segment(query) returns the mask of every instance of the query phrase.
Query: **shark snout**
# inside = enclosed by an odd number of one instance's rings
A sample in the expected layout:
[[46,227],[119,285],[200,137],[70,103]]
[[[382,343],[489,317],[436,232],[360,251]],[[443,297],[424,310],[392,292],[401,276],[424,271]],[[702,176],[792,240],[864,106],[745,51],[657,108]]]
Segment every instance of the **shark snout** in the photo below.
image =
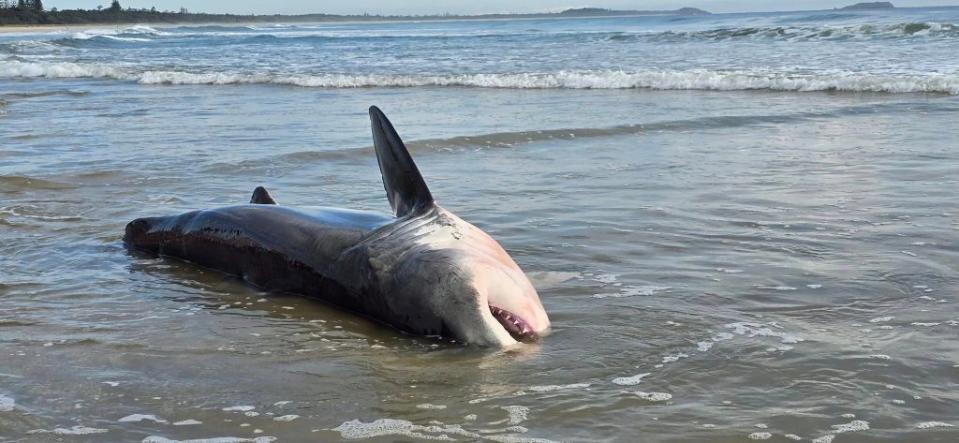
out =
[[125,229],[124,242],[131,244],[135,243],[136,239],[141,238],[150,230],[150,224],[148,220],[143,218],[139,218],[132,221],[127,224]]

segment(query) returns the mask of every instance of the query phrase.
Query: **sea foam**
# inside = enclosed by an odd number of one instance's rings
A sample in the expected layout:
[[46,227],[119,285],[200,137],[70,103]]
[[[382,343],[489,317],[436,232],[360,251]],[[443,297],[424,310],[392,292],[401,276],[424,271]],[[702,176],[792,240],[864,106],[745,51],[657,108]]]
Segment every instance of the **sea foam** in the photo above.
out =
[[0,78],[103,78],[138,82],[142,84],[173,85],[210,85],[271,84],[323,88],[426,87],[463,87],[521,89],[629,89],[734,91],[739,90],[767,90],[803,92],[822,91],[959,94],[959,74],[937,73],[891,74],[835,71],[815,73],[803,73],[767,70],[709,70],[705,69],[624,71],[561,71],[549,73],[411,74],[359,74],[325,73],[305,74],[218,72],[194,72],[159,70],[145,70],[132,65],[59,62],[30,62],[6,59],[0,66]]

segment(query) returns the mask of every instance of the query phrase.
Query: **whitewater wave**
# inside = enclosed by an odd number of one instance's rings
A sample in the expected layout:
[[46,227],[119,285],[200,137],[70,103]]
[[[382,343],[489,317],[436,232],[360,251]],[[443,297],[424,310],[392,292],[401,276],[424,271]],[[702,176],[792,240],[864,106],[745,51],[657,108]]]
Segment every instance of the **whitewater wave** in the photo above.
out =
[[200,73],[155,70],[139,71],[131,67],[91,64],[6,61],[0,66],[0,78],[102,78],[122,80],[154,85],[213,85],[268,84],[323,88],[430,87],[463,87],[521,89],[647,89],[670,90],[714,90],[721,91],[744,90],[876,92],[889,93],[939,93],[959,95],[959,73],[936,73],[892,74],[837,71],[815,73],[761,70],[724,71],[699,69],[690,70],[604,71],[563,71],[551,73],[411,74],[354,74],[332,73],[304,74],[273,74],[216,72]]
[[[144,25],[135,25],[130,27],[120,28],[95,28],[73,33],[70,38],[76,40],[87,40],[102,37],[123,37],[132,38],[129,36],[165,36],[172,35],[171,33],[158,30],[152,27]],[[140,39],[143,41],[150,41],[147,39]]]

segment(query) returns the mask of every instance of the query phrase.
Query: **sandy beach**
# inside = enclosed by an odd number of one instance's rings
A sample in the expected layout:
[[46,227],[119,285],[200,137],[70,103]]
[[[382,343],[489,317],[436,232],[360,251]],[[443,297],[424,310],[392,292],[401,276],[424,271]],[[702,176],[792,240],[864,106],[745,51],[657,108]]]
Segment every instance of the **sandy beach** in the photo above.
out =
[[78,32],[91,29],[114,28],[121,28],[131,26],[133,24],[119,24],[119,25],[105,24],[60,25],[54,24],[48,25],[6,25],[0,26],[0,35],[7,34],[24,34],[47,33],[59,33]]

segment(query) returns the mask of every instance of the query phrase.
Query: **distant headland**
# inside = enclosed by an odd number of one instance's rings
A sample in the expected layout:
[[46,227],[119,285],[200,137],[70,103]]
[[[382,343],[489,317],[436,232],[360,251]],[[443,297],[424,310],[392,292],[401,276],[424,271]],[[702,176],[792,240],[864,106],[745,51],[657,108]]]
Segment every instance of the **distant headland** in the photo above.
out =
[[893,9],[896,7],[890,2],[862,2],[840,8],[837,9],[842,10],[874,10],[889,9]]
[[559,18],[654,15],[680,15],[687,16],[711,14],[701,9],[686,7],[674,10],[617,10],[598,8],[582,8],[568,9],[560,12],[538,13],[459,15],[450,14],[434,15],[343,15],[319,13],[295,15],[252,15],[195,13],[182,8],[178,11],[160,11],[155,8],[145,9],[125,8],[116,0],[107,8],[99,7],[95,10],[67,9],[59,10],[55,8],[46,11],[41,0],[0,0],[0,25],[22,25],[45,24],[70,25],[77,24],[154,23],[218,23],[287,22],[366,21],[413,20],[449,20],[531,18]]

